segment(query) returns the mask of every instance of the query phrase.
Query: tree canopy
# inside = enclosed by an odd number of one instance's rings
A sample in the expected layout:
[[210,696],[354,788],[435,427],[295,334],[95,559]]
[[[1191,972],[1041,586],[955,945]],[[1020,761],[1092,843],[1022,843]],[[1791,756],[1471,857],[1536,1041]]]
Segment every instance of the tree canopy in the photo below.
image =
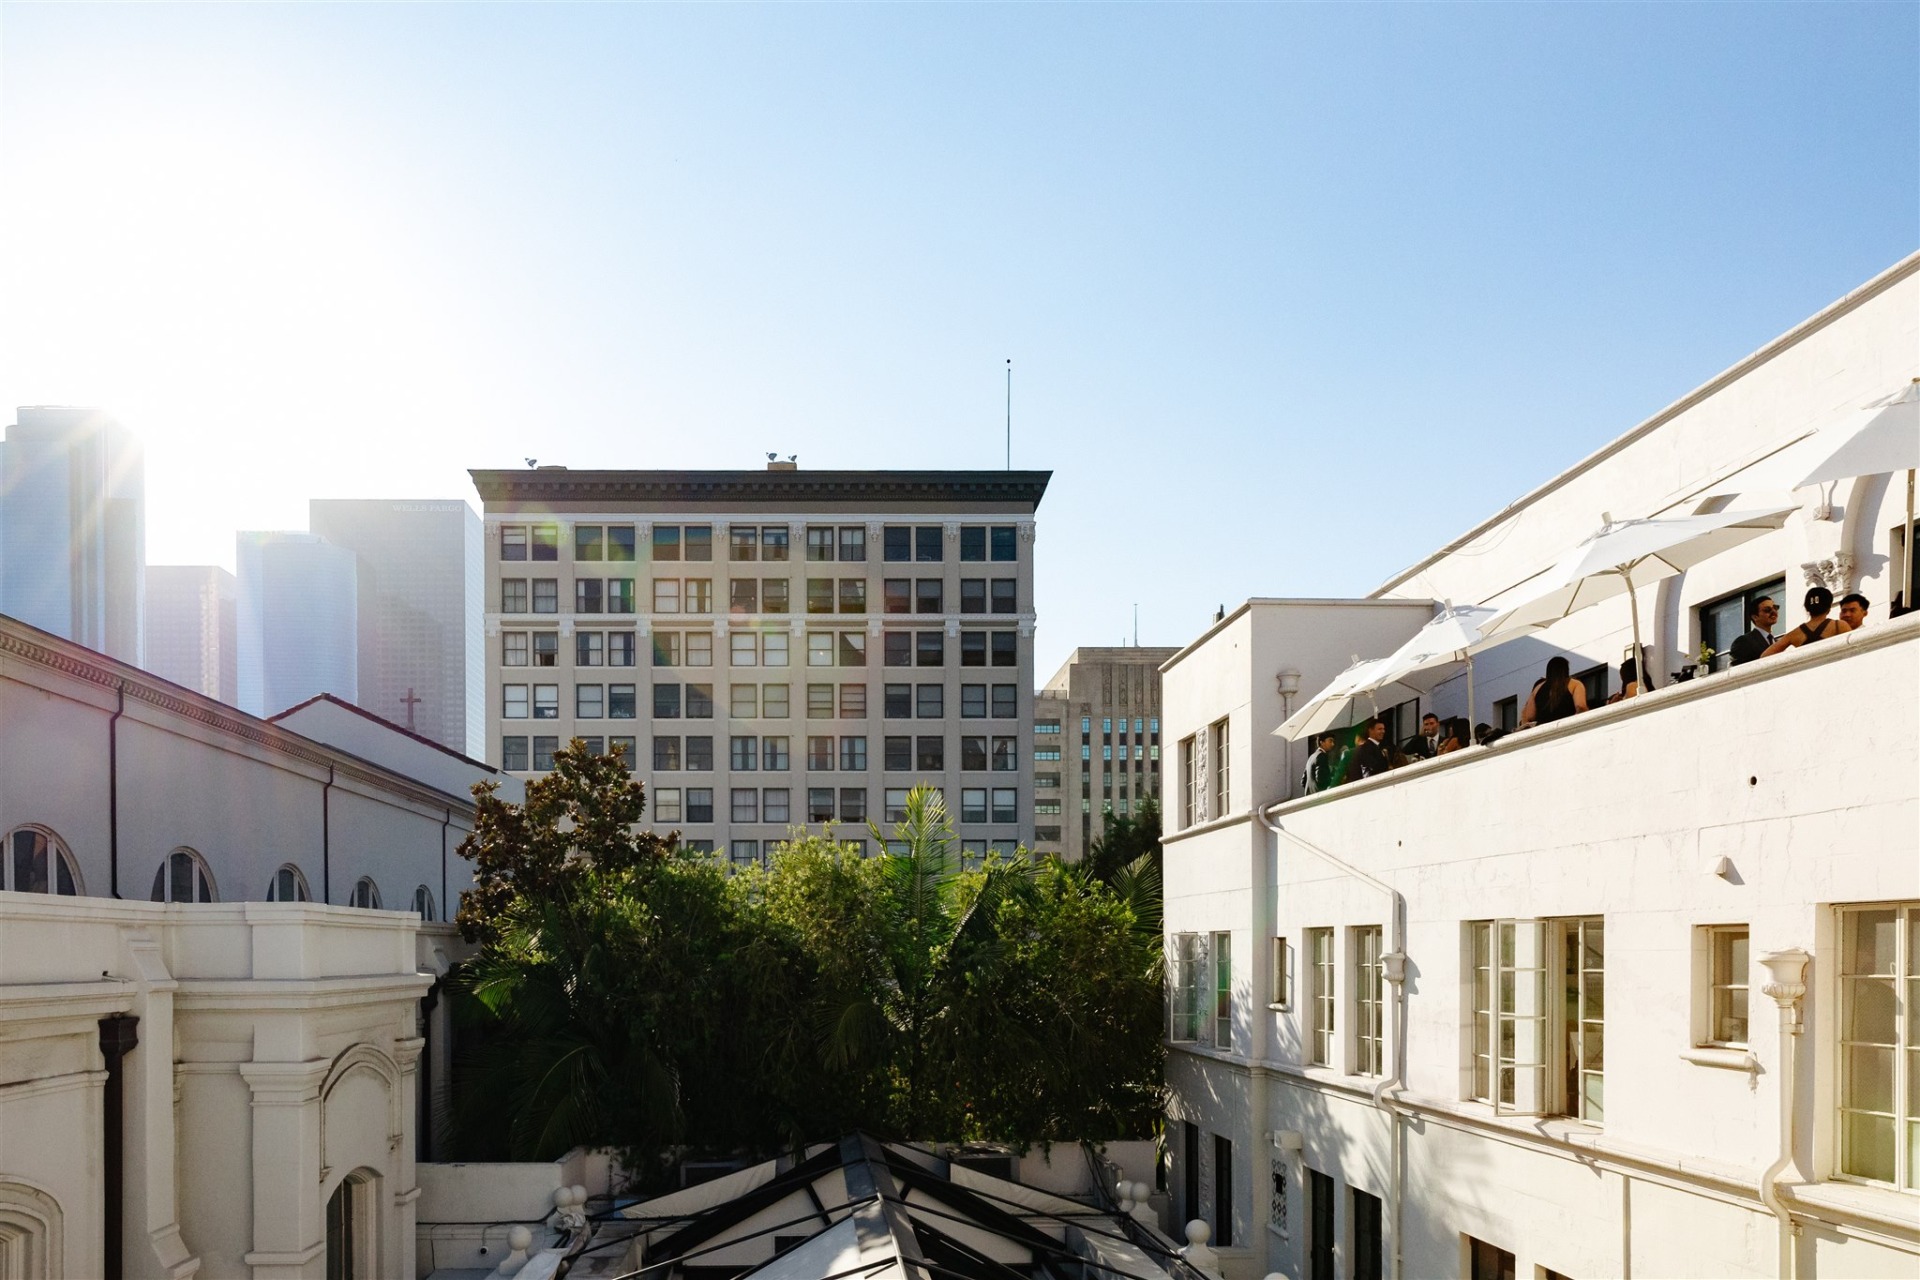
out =
[[827,836],[796,834],[762,865],[737,869],[638,828],[645,796],[616,758],[591,756],[576,742],[516,807],[484,790],[474,833],[461,847],[481,881],[463,903],[458,920],[482,951],[464,967],[458,991],[477,1049],[463,1062],[458,1144],[467,1158],[547,1158],[581,1142],[625,1148],[640,1162],[671,1147],[763,1152],[861,1127],[886,1137],[1031,1142],[1147,1136],[1162,1109],[1162,994],[1157,871],[1145,857],[1104,881],[1084,868],[1022,854],[965,866],[939,793],[917,788],[892,832],[870,828],[876,857]]

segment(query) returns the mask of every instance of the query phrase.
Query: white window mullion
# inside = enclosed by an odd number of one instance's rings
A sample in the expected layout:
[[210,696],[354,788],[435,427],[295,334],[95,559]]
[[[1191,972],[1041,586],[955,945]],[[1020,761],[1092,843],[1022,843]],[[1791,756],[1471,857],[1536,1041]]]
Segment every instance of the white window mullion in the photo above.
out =
[[1495,1108],[1500,1114],[1541,1115],[1548,1107],[1546,967],[1547,952],[1545,923],[1538,920],[1508,919],[1495,922],[1494,930],[1497,961],[1495,1047],[1498,1070],[1495,1086]]

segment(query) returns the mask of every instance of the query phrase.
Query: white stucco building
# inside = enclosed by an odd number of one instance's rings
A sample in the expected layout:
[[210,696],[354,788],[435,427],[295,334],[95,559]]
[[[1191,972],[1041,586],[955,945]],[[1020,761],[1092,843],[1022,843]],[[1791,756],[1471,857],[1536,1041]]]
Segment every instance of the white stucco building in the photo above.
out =
[[[1898,391],[1920,371],[1920,254],[1900,264],[1357,602],[1250,600],[1163,666],[1164,726],[1175,764],[1166,816],[1166,928],[1172,979],[1169,1134],[1175,1214],[1210,1222],[1228,1280],[1261,1277],[1913,1276],[1920,1263],[1920,618],[1887,619],[1887,602],[1906,572],[1905,478],[1871,477],[1799,494],[1786,526],[1668,580],[1642,608],[1660,687],[1652,693],[1317,795],[1297,793],[1306,747],[1273,736],[1292,700],[1322,687],[1353,655],[1383,656],[1429,617],[1437,602],[1502,604],[1602,521],[1773,504],[1740,474],[1835,415]],[[1474,708],[1461,678],[1437,680],[1422,707],[1500,724],[1556,653],[1612,693],[1631,641],[1624,598],[1477,656]],[[1686,682],[1668,681],[1707,641],[1724,650],[1726,616],[1763,588],[1782,603],[1781,632],[1798,623],[1808,582],[1864,592],[1874,607],[1858,632]]]

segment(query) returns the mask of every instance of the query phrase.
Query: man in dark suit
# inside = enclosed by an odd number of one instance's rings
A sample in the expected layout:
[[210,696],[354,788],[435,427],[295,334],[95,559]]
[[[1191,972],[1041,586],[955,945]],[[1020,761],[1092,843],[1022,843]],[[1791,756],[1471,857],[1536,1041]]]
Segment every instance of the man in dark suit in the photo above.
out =
[[1772,629],[1778,619],[1778,607],[1770,597],[1760,597],[1749,609],[1747,631],[1733,641],[1729,649],[1731,656],[1731,666],[1738,666],[1759,658],[1775,640]]
[[1429,713],[1422,717],[1420,734],[1406,740],[1401,747],[1402,753],[1411,760],[1435,758],[1442,739],[1440,721],[1435,714]]
[[1363,735],[1358,743],[1351,760],[1348,776],[1350,780],[1356,781],[1387,772],[1392,765],[1385,742],[1386,734],[1386,724],[1377,717],[1371,717],[1363,724]]

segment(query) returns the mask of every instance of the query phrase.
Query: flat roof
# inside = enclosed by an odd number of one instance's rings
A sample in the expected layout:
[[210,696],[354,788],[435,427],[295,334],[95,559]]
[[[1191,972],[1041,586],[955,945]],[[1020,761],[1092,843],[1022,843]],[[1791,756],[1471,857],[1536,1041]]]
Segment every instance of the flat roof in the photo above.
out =
[[1051,478],[1051,471],[898,471],[832,470],[674,471],[578,470],[557,468],[473,469],[469,473],[484,503],[528,501],[676,503],[885,501],[929,503],[1014,502],[1037,508]]

